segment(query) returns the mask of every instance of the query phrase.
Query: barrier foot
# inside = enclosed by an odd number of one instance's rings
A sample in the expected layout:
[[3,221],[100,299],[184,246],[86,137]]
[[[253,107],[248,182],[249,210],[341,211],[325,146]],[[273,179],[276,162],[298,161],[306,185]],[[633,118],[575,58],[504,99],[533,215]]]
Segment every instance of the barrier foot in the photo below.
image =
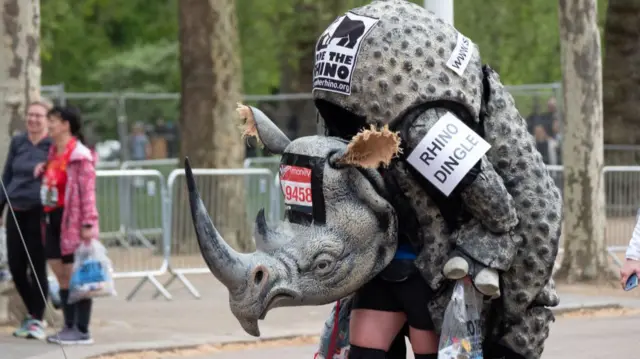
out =
[[174,273],[175,277],[179,279],[187,289],[192,295],[194,298],[199,299],[201,298],[200,294],[197,290],[187,278],[181,273]]
[[[173,273],[171,273],[171,275],[168,281],[163,284],[163,287],[168,290],[169,287],[177,277],[177,275]],[[162,294],[160,290],[159,290],[153,295],[152,299],[156,299],[158,296]]]
[[133,298],[147,281],[151,283],[156,288],[158,292],[164,296],[168,300],[172,300],[172,296],[158,281],[153,275],[147,275],[141,279],[135,287],[134,287],[126,298],[127,301],[131,301]]
[[133,238],[136,239],[143,245],[147,248],[151,248],[152,249],[156,247],[143,235],[143,234],[138,231],[135,231],[132,235]]
[[127,297],[126,298],[127,301],[131,301],[131,300],[137,293],[145,283],[149,280],[149,276],[146,276],[142,278],[141,279],[131,291]]
[[125,235],[119,235],[114,238],[118,244],[119,243],[123,248],[128,249],[132,248],[131,247],[131,246],[128,242],[128,241],[125,237],[127,236]]
[[162,294],[167,300],[172,300],[172,296],[171,295],[163,285],[153,276],[149,275],[148,279],[156,288],[158,293]]

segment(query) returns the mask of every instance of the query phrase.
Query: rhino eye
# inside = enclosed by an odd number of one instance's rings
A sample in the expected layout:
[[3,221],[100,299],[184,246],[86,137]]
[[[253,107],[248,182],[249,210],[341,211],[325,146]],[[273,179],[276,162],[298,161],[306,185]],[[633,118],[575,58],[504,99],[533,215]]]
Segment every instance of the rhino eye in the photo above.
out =
[[326,274],[332,271],[335,262],[334,261],[330,256],[326,255],[320,255],[316,260],[313,267],[314,272],[321,275]]

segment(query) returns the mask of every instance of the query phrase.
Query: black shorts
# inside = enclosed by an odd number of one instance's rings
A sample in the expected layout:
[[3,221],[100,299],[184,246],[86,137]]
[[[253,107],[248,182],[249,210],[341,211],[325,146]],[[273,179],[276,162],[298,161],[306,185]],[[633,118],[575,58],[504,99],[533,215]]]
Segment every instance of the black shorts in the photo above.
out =
[[405,280],[401,282],[392,282],[384,280],[379,275],[363,286],[356,294],[353,303],[353,309],[365,309],[389,312],[402,312],[406,314],[408,325],[416,329],[431,331],[434,327],[428,307],[428,303],[433,296],[433,292],[417,270]]
[[74,261],[74,255],[72,254],[62,256],[61,251],[61,229],[63,210],[62,208],[58,208],[50,212],[45,212],[44,216],[45,232],[45,248],[47,259],[60,259],[65,264],[72,264]]

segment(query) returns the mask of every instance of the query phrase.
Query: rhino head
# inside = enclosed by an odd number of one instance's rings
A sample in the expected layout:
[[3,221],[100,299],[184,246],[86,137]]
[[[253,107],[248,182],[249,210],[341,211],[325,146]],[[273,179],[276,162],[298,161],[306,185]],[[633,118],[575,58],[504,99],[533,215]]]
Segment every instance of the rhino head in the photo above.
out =
[[[260,336],[258,320],[264,319],[270,309],[286,306],[325,305],[350,295],[381,271],[392,259],[396,249],[397,225],[396,213],[389,201],[381,175],[374,169],[381,163],[388,163],[398,150],[399,138],[387,130],[381,132],[373,129],[360,132],[350,143],[336,138],[314,136],[304,137],[291,141],[258,109],[242,106],[238,110],[246,119],[245,135],[256,136],[270,152],[281,155],[280,178],[286,205],[285,219],[269,228],[262,209],[256,219],[254,235],[257,251],[252,253],[240,253],[233,250],[224,240],[215,228],[200,197],[187,158],[185,167],[192,217],[202,255],[214,276],[228,288],[232,312],[249,335]],[[380,152],[379,148],[393,148],[385,153]]]

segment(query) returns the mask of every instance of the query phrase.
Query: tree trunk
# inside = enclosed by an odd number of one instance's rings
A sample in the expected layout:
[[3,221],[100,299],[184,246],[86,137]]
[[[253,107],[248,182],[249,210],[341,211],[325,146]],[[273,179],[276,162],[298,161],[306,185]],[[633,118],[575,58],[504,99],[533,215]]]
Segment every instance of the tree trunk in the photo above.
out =
[[[23,130],[27,104],[38,99],[40,95],[40,52],[39,45],[40,21],[39,0],[1,0],[0,11],[2,22],[1,29],[4,46],[0,54],[0,158],[2,162],[6,158],[11,136],[16,131]],[[15,315],[24,317],[26,311],[19,301],[11,300],[5,295],[0,295],[0,322],[14,322]],[[6,291],[12,291],[4,283],[1,290]],[[8,220],[12,217],[5,216]]]
[[[179,5],[179,27],[181,80],[181,155],[189,157],[194,168],[208,168],[221,169],[242,167],[245,148],[238,125],[240,124],[236,110],[236,103],[241,101],[241,70],[237,24],[234,0],[180,0]],[[253,246],[248,226],[244,196],[244,178],[236,176],[197,177],[202,195],[217,228],[230,245],[240,250],[250,250]],[[192,225],[180,233],[173,233],[175,240],[191,243],[187,247],[191,249],[195,243]],[[187,207],[183,184],[176,187],[175,194],[182,198],[178,211],[184,211]]]
[[0,102],[0,120],[6,131],[0,130],[0,158],[6,158],[10,136],[18,130],[24,130],[24,119],[26,111],[26,105],[31,101],[37,100],[40,95],[40,58],[39,39],[40,25],[39,0],[1,0],[0,12],[2,20],[1,30],[4,41],[4,47],[0,54]]
[[556,276],[557,280],[564,280],[571,282],[601,280],[608,271],[604,241],[605,237],[604,186],[602,173],[603,161],[602,83],[601,47],[597,19],[596,0],[559,0],[559,11],[565,114],[564,119],[565,137],[563,145],[564,173],[564,253],[561,267]]
[[[640,39],[640,0],[609,0],[605,28],[605,52],[603,74],[604,88],[608,89],[603,93],[604,113],[604,143],[615,145],[640,145],[640,122],[637,117],[640,112],[640,92],[638,92],[638,83],[640,83],[640,47],[637,46]],[[605,165],[635,165],[640,163],[640,151],[611,150],[605,152]]]

